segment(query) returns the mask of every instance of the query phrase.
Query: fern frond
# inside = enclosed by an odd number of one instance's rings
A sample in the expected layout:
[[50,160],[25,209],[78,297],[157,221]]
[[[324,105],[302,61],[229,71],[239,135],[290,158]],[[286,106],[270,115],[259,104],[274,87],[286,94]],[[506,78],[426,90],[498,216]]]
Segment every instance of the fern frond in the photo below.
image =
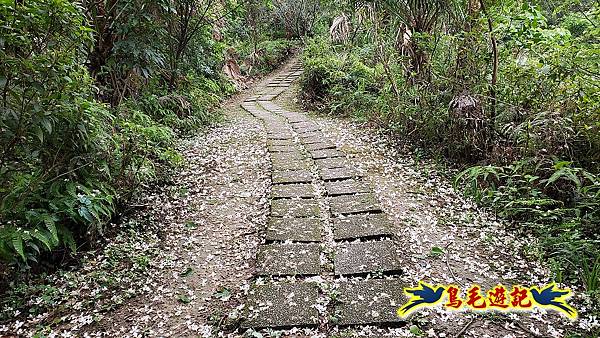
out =
[[57,227],[57,228],[60,238],[64,246],[67,248],[74,254],[77,252],[77,248],[75,240],[72,233],[69,229],[64,226],[61,225]]
[[15,251],[20,255],[24,262],[28,261],[27,260],[24,249],[24,244],[22,235],[19,231],[15,231],[12,236],[12,245]]
[[50,251],[54,248],[53,240],[53,236],[50,232],[46,231],[43,231],[39,229],[36,229],[31,232],[31,236],[39,241],[44,244],[46,248]]

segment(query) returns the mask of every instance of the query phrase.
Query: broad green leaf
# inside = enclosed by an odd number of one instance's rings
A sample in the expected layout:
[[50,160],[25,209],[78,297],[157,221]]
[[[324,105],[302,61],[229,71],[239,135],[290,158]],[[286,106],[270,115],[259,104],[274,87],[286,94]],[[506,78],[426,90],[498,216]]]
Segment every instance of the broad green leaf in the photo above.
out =
[[422,336],[423,334],[422,330],[416,325],[412,325],[411,327],[410,325],[409,331],[413,334],[418,336]]
[[191,300],[188,296],[184,295],[178,295],[177,297],[178,301],[180,301],[182,303],[187,304],[191,302]]
[[44,244],[48,250],[49,251],[51,251],[53,248],[51,241],[52,239],[48,237],[44,233],[37,229],[35,229],[35,230],[31,232],[32,237],[38,240]]
[[56,244],[58,244],[59,240],[57,229],[54,220],[51,218],[49,217],[44,219],[44,223],[47,229],[48,229],[52,236],[53,242]]
[[77,252],[77,248],[75,240],[70,230],[64,226],[59,226],[58,229],[59,234],[64,246],[70,249],[71,253],[74,254]]
[[20,255],[24,262],[28,261],[27,260],[24,250],[24,246],[23,239],[20,233],[16,231],[13,235],[12,240],[12,244],[16,252]]
[[52,125],[51,121],[47,118],[42,118],[41,121],[41,123],[45,130],[50,134],[52,133]]
[[442,248],[435,246],[431,248],[431,254],[435,256],[439,255],[444,254],[444,252]]

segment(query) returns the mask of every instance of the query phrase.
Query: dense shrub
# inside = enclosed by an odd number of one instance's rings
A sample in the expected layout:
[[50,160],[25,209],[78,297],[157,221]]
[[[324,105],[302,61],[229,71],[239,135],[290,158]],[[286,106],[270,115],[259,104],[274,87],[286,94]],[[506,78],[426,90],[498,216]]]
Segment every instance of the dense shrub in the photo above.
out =
[[258,49],[260,54],[258,63],[259,67],[264,71],[271,71],[279,65],[288,57],[291,52],[293,47],[293,43],[289,40],[281,39],[276,40],[270,40],[264,41],[258,44]]
[[0,229],[0,255],[5,259],[34,259],[40,251],[53,249],[63,243],[75,251],[75,243],[68,228],[72,222],[98,224],[110,217],[114,209],[114,190],[107,182],[107,155],[114,146],[111,136],[114,118],[105,106],[95,102],[92,93],[92,82],[81,62],[90,41],[89,30],[85,27],[81,9],[67,1],[41,1],[33,5],[24,5],[14,8],[4,5],[0,6],[0,17],[12,26],[0,25],[2,39],[0,79],[3,93],[0,126],[1,165],[0,170],[0,222],[4,224]]
[[[211,61],[216,69],[179,67],[175,89],[169,88],[164,78],[149,76],[161,72],[141,58],[134,42],[144,25],[137,25],[128,37],[125,27],[107,60],[112,61],[95,70],[89,60],[96,54],[89,51],[95,42],[81,3],[58,0],[47,0],[24,3],[4,3],[0,5],[0,60],[0,102],[0,259],[25,265],[37,261],[40,253],[64,247],[73,252],[87,239],[103,235],[107,223],[118,211],[119,206],[134,196],[142,182],[159,177],[180,161],[180,156],[172,149],[177,133],[187,133],[214,120],[218,113],[215,108],[223,95],[234,90],[218,73],[219,63]],[[90,68],[97,73],[95,79],[90,75]],[[154,50],[157,54],[161,45],[157,43]],[[209,43],[195,41],[201,46]],[[159,61],[162,56],[153,54]],[[119,74],[127,74],[121,79]]]
[[473,196],[476,201],[493,206],[500,216],[518,222],[520,229],[532,233],[540,240],[545,256],[555,263],[553,267],[556,281],[561,282],[565,279],[578,279],[591,291],[596,290],[598,283],[593,281],[600,276],[585,271],[584,266],[594,266],[600,256],[598,226],[600,222],[600,177],[565,161],[556,162],[527,158],[506,166],[476,166],[463,171],[456,179],[457,186],[464,186],[467,194]]
[[[439,3],[431,3],[421,11],[410,11],[411,2],[386,1],[379,4],[366,4],[354,8],[338,7],[364,20],[355,19],[349,26],[356,31],[352,40],[331,42],[330,38],[323,36],[309,40],[303,52],[304,74],[302,80],[302,93],[308,107],[332,114],[346,115],[376,123],[416,146],[454,161],[457,167],[466,169],[457,179],[458,186],[467,186],[466,192],[482,203],[494,207],[500,215],[524,226],[517,229],[532,232],[539,237],[546,256],[556,263],[556,279],[579,278],[587,285],[588,277],[597,280],[599,268],[599,208],[600,110],[597,57],[600,14],[598,4],[564,4],[553,12],[541,9],[534,4],[517,2],[498,3],[486,10],[457,3],[435,9]],[[428,26],[413,26],[428,11],[439,14],[427,16]],[[491,39],[498,47],[498,73],[494,73],[494,56]]]
[[369,65],[354,53],[350,51],[337,52],[325,39],[318,37],[309,41],[303,52],[303,58],[304,72],[301,80],[303,89],[304,102],[312,108],[328,112],[334,114],[352,116],[361,119],[370,117],[375,118],[379,117],[390,108],[387,101],[381,99],[381,96],[390,93],[378,85],[382,79],[382,70],[380,66],[374,65]]

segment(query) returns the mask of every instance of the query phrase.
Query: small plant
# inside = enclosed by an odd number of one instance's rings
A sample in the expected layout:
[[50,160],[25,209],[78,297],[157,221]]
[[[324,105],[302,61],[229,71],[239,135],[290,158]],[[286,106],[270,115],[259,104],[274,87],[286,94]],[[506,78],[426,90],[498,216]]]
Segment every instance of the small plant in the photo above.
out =
[[431,248],[429,255],[430,256],[436,258],[434,257],[438,257],[444,254],[444,250],[442,248],[435,246]]
[[244,332],[244,337],[255,338],[264,338],[264,335],[259,331],[257,331],[253,329],[249,329]]
[[183,294],[179,294],[178,296],[177,294],[177,300],[182,303],[184,304],[188,304],[192,301],[191,300],[187,295]]
[[217,290],[217,291],[214,295],[216,298],[220,300],[225,302],[229,300],[230,299],[232,295],[231,291],[228,288],[222,287]]

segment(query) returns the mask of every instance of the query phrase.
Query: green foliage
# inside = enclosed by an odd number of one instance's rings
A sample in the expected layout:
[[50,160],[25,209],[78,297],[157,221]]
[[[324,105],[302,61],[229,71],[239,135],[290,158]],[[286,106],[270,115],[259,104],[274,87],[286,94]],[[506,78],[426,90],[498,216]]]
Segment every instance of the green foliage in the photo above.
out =
[[[302,94],[308,107],[327,113],[352,116],[390,130],[403,139],[436,155],[444,155],[465,169],[457,178],[457,184],[480,203],[493,207],[499,215],[524,226],[518,228],[538,236],[545,256],[554,267],[555,279],[577,279],[590,290],[597,289],[600,211],[599,179],[600,167],[600,93],[598,89],[600,66],[597,55],[600,47],[600,8],[597,2],[563,2],[555,4],[517,1],[486,2],[424,2],[418,12],[411,9],[412,5],[395,1],[334,4],[336,16],[343,13],[349,18],[350,36],[336,45],[325,35],[308,40],[302,56],[305,72],[302,79]],[[493,46],[497,47],[498,59],[494,58]]]
[[551,154],[577,160],[588,166],[600,159],[600,145],[598,137],[600,102],[597,73],[600,66],[594,57],[600,45],[597,37],[599,33],[600,11],[597,4],[582,14],[568,12],[562,13],[559,21],[551,25],[539,8],[527,5],[517,8],[509,8],[509,15],[500,18],[499,31],[505,32],[504,40],[505,48],[501,50],[503,58],[500,91],[502,111],[499,118],[504,133],[530,154],[536,153],[538,149],[544,149]]
[[582,271],[583,283],[585,286],[587,291],[594,292],[600,290],[600,256],[590,262],[586,259],[583,258],[579,260],[582,264]]
[[[119,211],[118,207],[135,197],[142,182],[160,178],[182,160],[173,147],[177,135],[190,132],[219,118],[216,107],[223,96],[233,91],[233,86],[219,74],[226,44],[214,40],[207,17],[222,8],[212,4],[201,17],[195,9],[205,2],[174,1],[170,3],[140,0],[120,1],[113,5],[107,2],[72,2],[60,0],[43,0],[25,3],[10,1],[0,2],[0,229],[0,259],[25,266],[41,257],[43,253],[61,250],[72,253],[85,242],[108,233],[107,224]],[[189,16],[188,28],[180,26],[185,15]],[[179,43],[173,48],[173,38]]]
[[289,40],[283,39],[278,39],[276,40],[270,40],[264,41],[258,44],[258,49],[260,52],[259,60],[259,65],[269,71],[274,69],[284,61],[284,59],[288,57],[293,47],[293,43]]
[[243,74],[250,76],[258,76],[263,75],[273,70],[286,58],[292,53],[299,43],[299,39],[310,32],[313,23],[308,24],[305,20],[316,20],[316,16],[310,19],[306,18],[308,12],[314,11],[319,2],[311,0],[293,1],[250,0],[245,2],[243,6],[235,6],[233,10],[236,15],[231,21],[225,33],[226,39],[231,40],[232,48],[227,50],[228,57],[235,59],[238,63]]
[[324,1],[314,0],[272,0],[271,2],[275,14],[274,17],[274,23],[285,31],[285,36],[289,38],[300,38],[312,34],[315,28],[316,22],[319,16],[318,14],[321,9],[321,4]]
[[458,175],[455,182],[457,186],[463,186],[466,193],[474,197],[476,201],[493,206],[500,216],[518,222],[540,239],[546,257],[551,258],[559,264],[554,271],[559,273],[561,279],[568,278],[573,279],[581,275],[581,282],[595,291],[598,283],[593,280],[598,277],[597,267],[598,263],[597,258],[600,253],[597,226],[600,222],[600,177],[592,174],[581,168],[573,167],[570,162],[558,161],[550,165],[544,162],[520,161],[507,166],[478,166],[469,168]]
[[[29,280],[22,278],[17,278],[6,281],[8,288],[0,299],[0,321],[13,320],[17,311],[27,315],[35,316],[50,312],[61,316],[66,314],[71,308],[68,304],[80,303],[78,311],[95,310],[108,311],[120,305],[123,300],[142,294],[147,287],[145,280],[149,272],[149,263],[156,257],[160,243],[159,237],[147,230],[155,225],[145,224],[142,229],[140,224],[132,222],[122,225],[122,232],[114,237],[112,241],[98,250],[84,254],[81,259],[87,269],[78,269],[60,270],[50,275],[42,273]],[[51,320],[40,323],[37,329],[41,334],[62,322]],[[82,288],[92,292],[81,292]]]
[[209,124],[218,120],[220,114],[216,109],[221,100],[222,96],[226,93],[231,93],[234,89],[226,82],[220,82],[207,78],[198,78],[194,75],[189,75],[189,82],[174,92],[167,92],[163,91],[155,93],[147,93],[134,100],[130,100],[124,104],[134,110],[140,110],[149,113],[152,119],[163,125],[169,126],[181,134],[188,134],[200,127]]
[[[111,1],[86,1],[42,0],[33,2],[0,1],[0,179],[0,259],[25,266],[36,261],[44,253],[61,249],[73,253],[84,243],[109,231],[106,227],[122,206],[135,197],[143,182],[161,178],[183,160],[173,147],[178,135],[189,135],[199,128],[220,119],[217,107],[223,96],[232,93],[236,88],[221,75],[225,52],[232,45],[252,46],[256,72],[267,72],[277,66],[292,50],[293,43],[281,38],[284,24],[268,2],[253,2],[190,0],[160,1],[139,0]],[[279,29],[272,30],[269,24],[275,24]],[[252,26],[247,26],[251,18],[255,19]]]
[[79,7],[67,1],[41,1],[31,5],[21,5],[14,7],[4,4],[0,8],[2,17],[10,26],[3,24],[0,77],[2,84],[0,155],[0,220],[5,224],[0,230],[0,256],[9,261],[19,258],[23,261],[34,260],[40,252],[64,246],[75,252],[76,247],[71,230],[72,223],[98,224],[110,217],[114,210],[114,191],[105,182],[105,156],[110,147],[109,127],[112,117],[105,107],[95,102],[91,94],[92,82],[80,61],[89,45],[91,31],[86,27]]
[[382,77],[382,67],[374,67],[367,64],[355,53],[339,53],[322,38],[316,38],[308,41],[303,54],[304,71],[301,82],[304,89],[303,94],[308,104],[312,104],[311,108],[324,109],[333,114],[342,115],[352,115],[360,119],[377,116],[377,113],[384,113],[390,108],[385,100],[378,100],[379,96],[389,94],[389,89],[379,88],[378,84]]
[[286,59],[290,56],[297,43],[291,40],[283,39],[275,39],[271,40],[267,38],[267,39],[256,44],[256,51],[251,43],[247,43],[241,44],[238,48],[242,59],[247,60],[242,66],[242,71],[251,76],[265,74],[272,71]]

